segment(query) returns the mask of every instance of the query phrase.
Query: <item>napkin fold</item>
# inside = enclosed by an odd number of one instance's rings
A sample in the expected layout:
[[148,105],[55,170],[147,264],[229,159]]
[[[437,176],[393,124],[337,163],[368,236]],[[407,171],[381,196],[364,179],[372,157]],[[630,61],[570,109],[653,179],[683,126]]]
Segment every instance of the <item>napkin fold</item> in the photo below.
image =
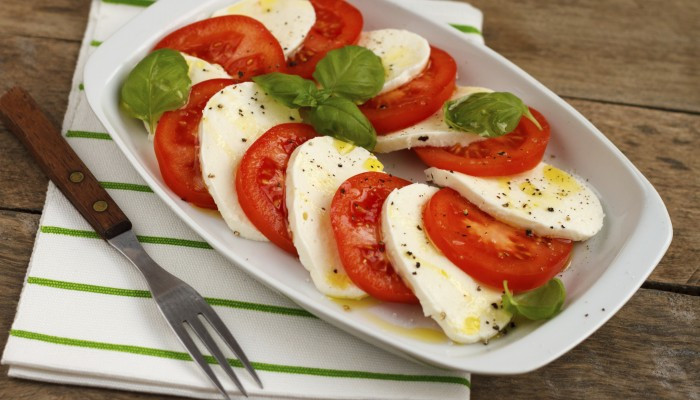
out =
[[[254,399],[292,398],[317,399],[469,399],[469,375],[412,363],[365,343],[321,321],[282,296],[260,285],[213,250],[159,200],[128,162],[89,108],[81,83],[85,61],[98,45],[153,1],[149,0],[93,0],[88,24],[79,56],[62,131],[69,143],[134,223],[134,229],[149,254],[161,265],[190,284],[207,298],[238,339],[266,385],[261,391],[239,366],[235,369]],[[97,236],[53,184],[49,184],[45,206],[17,312],[2,359],[12,377],[51,382],[203,398],[220,398],[204,375],[193,363],[159,313],[137,269]],[[440,22],[453,25],[481,44],[482,12],[464,3],[433,0],[402,0],[407,5]],[[217,365],[215,370],[231,394],[239,393]]]

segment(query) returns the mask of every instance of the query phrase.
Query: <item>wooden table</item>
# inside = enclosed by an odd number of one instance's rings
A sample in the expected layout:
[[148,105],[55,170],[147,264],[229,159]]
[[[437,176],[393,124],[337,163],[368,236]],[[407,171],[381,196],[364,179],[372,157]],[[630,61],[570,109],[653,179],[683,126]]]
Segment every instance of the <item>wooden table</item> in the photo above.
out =
[[[674,226],[674,239],[668,252],[642,288],[618,314],[581,345],[544,368],[525,375],[509,377],[473,376],[473,398],[661,398],[700,399],[700,178],[700,117],[700,2],[693,0],[536,1],[475,0],[471,2],[485,12],[485,42],[563,97],[586,116],[620,148],[656,187],[668,207]],[[28,89],[56,121],[61,121],[66,108],[71,80],[89,10],[90,0],[3,0],[0,9],[0,93],[15,84]],[[4,127],[0,127],[0,344],[3,348],[14,314],[44,202],[47,181],[22,146]],[[39,383],[6,378],[7,366],[0,368],[0,399],[28,398],[152,399],[156,396]]]

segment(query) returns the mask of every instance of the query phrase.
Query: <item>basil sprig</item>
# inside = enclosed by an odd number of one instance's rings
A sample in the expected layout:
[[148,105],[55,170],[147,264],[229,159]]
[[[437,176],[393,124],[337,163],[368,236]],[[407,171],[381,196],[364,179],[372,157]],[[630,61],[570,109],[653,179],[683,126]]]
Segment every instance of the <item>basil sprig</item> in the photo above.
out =
[[479,92],[457,99],[446,102],[443,108],[445,122],[451,127],[458,130],[475,133],[488,138],[499,137],[514,131],[523,116],[529,119],[541,130],[541,126],[521,99],[509,92]]
[[265,92],[290,108],[299,108],[303,121],[313,126],[317,133],[329,136],[372,150],[376,144],[376,130],[356,105],[375,96],[383,88],[385,75],[381,59],[368,49],[357,46],[346,46],[329,52],[317,65],[313,76],[322,88],[317,87],[313,81],[304,79],[298,76],[279,73],[274,73],[252,77],[253,81],[263,88]]
[[520,315],[531,320],[537,320],[548,319],[556,315],[562,308],[566,295],[566,291],[564,286],[560,279],[554,278],[549,281],[544,285],[536,289],[515,295],[508,289],[507,281],[503,282],[505,293],[502,297],[503,308],[515,315]]
[[121,87],[120,96],[120,103],[123,109],[131,116],[145,121],[152,135],[155,131],[157,122],[164,112],[179,108],[187,103],[191,82],[188,73],[188,66],[184,58],[179,52],[169,49],[160,49],[149,54],[134,67]]

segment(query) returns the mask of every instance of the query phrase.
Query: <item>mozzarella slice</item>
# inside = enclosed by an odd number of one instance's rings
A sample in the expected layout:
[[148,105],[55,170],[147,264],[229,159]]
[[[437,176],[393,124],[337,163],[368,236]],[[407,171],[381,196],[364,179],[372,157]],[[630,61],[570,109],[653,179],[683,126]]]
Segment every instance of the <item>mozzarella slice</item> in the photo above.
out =
[[368,171],[381,171],[383,167],[373,154],[360,147],[356,147],[329,137],[325,136],[312,139],[299,146],[292,154],[287,167],[286,184],[286,203],[293,240],[301,262],[310,273],[314,283],[320,292],[331,297],[355,299],[365,297],[366,293],[355,285],[347,276],[339,256],[330,221],[330,206],[334,195],[341,183],[354,175]]
[[369,49],[381,58],[385,71],[385,83],[379,94],[385,93],[395,89],[410,81],[420,74],[427,66],[431,50],[428,41],[422,37],[409,31],[396,29],[383,29],[362,33],[358,45]]
[[302,44],[310,30],[316,21],[316,14],[310,1],[306,0],[244,0],[217,11],[211,16],[215,17],[226,15],[244,15],[256,19],[266,27],[279,42],[286,58],[292,55]]
[[[450,128],[444,120],[444,113],[442,108],[424,121],[410,127],[385,135],[378,135],[377,140],[377,144],[374,150],[380,153],[385,153],[415,147],[447,147],[457,145],[466,146],[473,142],[487,139],[477,134],[461,131]],[[493,92],[489,89],[480,87],[458,87],[451,99],[452,100],[480,92]]]
[[473,343],[479,341],[485,341],[497,334],[510,321],[511,315],[501,307],[501,292],[482,286],[451,262],[434,247],[426,235],[422,217],[422,212],[426,203],[439,189],[423,184],[416,183],[393,191],[387,198],[382,209],[382,231],[387,253],[395,269],[419,300],[425,315],[434,319],[441,327],[450,339],[459,343]]
[[490,178],[481,178],[434,168],[430,168],[425,171],[428,179],[441,186],[452,188],[478,207],[498,220],[518,228],[527,229],[540,236],[568,239],[578,241],[585,240],[593,236],[602,228],[604,213],[599,199],[581,180],[551,165],[541,163],[532,170],[513,176]]
[[257,230],[244,213],[238,201],[235,182],[236,171],[244,153],[257,138],[275,125],[300,119],[297,111],[286,107],[267,95],[253,81],[226,87],[211,97],[204,109],[199,128],[200,161],[204,181],[223,218],[236,235],[253,240],[266,241],[267,239]]
[[203,81],[214,79],[231,79],[230,75],[219,65],[210,63],[200,58],[181,53],[185,60],[189,68],[188,73],[192,86]]

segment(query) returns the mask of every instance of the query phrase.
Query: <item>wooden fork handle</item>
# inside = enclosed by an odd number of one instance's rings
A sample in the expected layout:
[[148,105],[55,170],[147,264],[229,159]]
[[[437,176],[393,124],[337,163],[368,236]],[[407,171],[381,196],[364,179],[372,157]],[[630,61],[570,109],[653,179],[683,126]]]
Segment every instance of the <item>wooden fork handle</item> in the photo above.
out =
[[131,229],[131,223],[125,215],[68,144],[56,127],[40,109],[37,104],[26,91],[15,86],[0,98],[0,115],[10,131],[14,133],[31,153],[43,171],[54,183],[103,239],[107,240]]

